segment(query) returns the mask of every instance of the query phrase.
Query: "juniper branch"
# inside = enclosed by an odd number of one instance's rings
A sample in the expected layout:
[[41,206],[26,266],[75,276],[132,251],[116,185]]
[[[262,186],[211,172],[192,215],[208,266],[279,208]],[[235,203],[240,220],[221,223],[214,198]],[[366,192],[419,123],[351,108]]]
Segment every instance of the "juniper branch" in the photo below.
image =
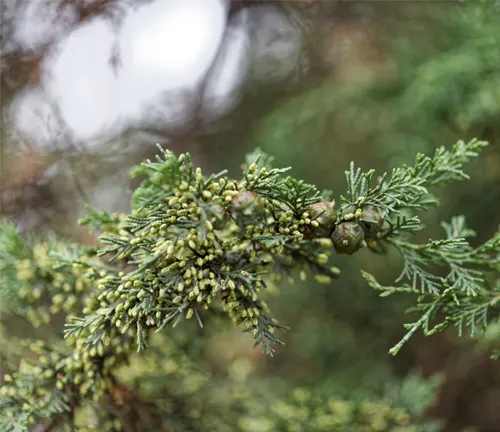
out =
[[[339,269],[329,263],[332,252],[351,254],[365,247],[382,253],[389,247],[397,248],[405,262],[398,285],[384,287],[371,275],[364,273],[369,285],[385,296],[397,293],[416,294],[418,319],[407,326],[408,332],[392,350],[394,355],[418,329],[429,335],[452,325],[476,332],[498,317],[500,236],[495,236],[479,247],[472,247],[467,239],[474,235],[461,216],[443,225],[447,238],[420,245],[411,242],[412,235],[424,227],[411,211],[423,211],[438,202],[428,188],[468,178],[461,167],[485,146],[484,142],[473,140],[467,143],[460,141],[450,150],[439,148],[433,157],[418,155],[414,166],[395,169],[390,177],[384,173],[373,187],[374,171],[363,173],[352,165],[347,174],[347,194],[340,199],[341,205],[337,211],[328,191],[324,196],[314,186],[284,175],[288,170],[272,167],[272,158],[260,152],[249,155],[240,180],[230,179],[225,171],[208,177],[193,167],[189,155],[177,156],[163,149],[155,162],[147,161],[132,173],[146,178],[133,195],[133,212],[129,215],[114,215],[93,211],[82,223],[100,231],[103,247],[97,250],[51,241],[23,241],[10,223],[2,225],[0,264],[6,276],[0,289],[9,291],[19,304],[13,311],[37,322],[27,311],[32,307],[43,312],[44,322],[61,310],[66,313],[65,342],[63,350],[39,356],[35,372],[45,377],[43,394],[27,399],[26,388],[1,387],[6,398],[2,409],[11,413],[8,422],[33,420],[34,413],[26,410],[13,411],[20,396],[33,406],[42,406],[39,397],[56,392],[74,397],[77,402],[92,399],[99,400],[112,391],[113,369],[127,361],[135,348],[139,351],[147,348],[152,334],[178,324],[181,320],[195,318],[201,327],[205,318],[204,310],[222,311],[237,325],[244,325],[267,354],[273,354],[273,345],[281,343],[276,332],[287,328],[272,317],[262,296],[270,280],[299,273],[303,280],[308,273],[324,284],[339,276]],[[54,417],[56,412],[42,410],[36,415],[46,418]],[[432,325],[439,313],[444,316],[443,322]],[[20,371],[15,381],[22,384],[23,376]]]

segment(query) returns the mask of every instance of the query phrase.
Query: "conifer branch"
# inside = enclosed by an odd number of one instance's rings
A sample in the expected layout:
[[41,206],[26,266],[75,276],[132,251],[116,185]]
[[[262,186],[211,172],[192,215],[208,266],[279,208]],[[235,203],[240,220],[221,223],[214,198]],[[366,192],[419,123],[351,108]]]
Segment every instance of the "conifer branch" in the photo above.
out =
[[[101,249],[83,248],[57,239],[22,239],[12,223],[0,222],[0,296],[8,300],[8,312],[26,318],[34,325],[51,322],[52,316],[62,312],[66,320],[63,344],[53,348],[42,342],[30,343],[33,361],[12,374],[0,389],[1,432],[13,427],[24,431],[36,420],[49,425],[59,416],[70,415],[88,401],[101,403],[112,395],[117,384],[113,371],[125,365],[136,351],[149,350],[153,336],[194,317],[202,328],[210,310],[226,316],[252,334],[256,345],[272,356],[275,344],[282,344],[277,332],[288,329],[273,317],[263,295],[270,282],[311,275],[320,283],[329,283],[341,273],[331,262],[332,253],[353,254],[364,248],[381,254],[394,247],[403,258],[403,269],[395,285],[383,286],[370,274],[362,272],[369,285],[383,296],[399,293],[416,296],[416,305],[408,312],[417,313],[417,320],[406,325],[407,333],[389,352],[395,355],[417,330],[429,335],[453,325],[461,332],[467,328],[473,336],[498,318],[500,251],[500,233],[476,248],[468,242],[474,235],[461,215],[444,224],[445,238],[421,244],[412,243],[412,236],[424,228],[414,212],[425,211],[438,200],[428,189],[468,178],[461,168],[487,144],[473,139],[467,143],[460,141],[449,150],[440,147],[432,157],[418,155],[414,166],[394,169],[391,176],[384,173],[374,185],[374,171],[363,173],[352,165],[347,174],[347,193],[340,198],[340,209],[336,209],[331,192],[322,193],[314,186],[285,175],[288,169],[274,168],[272,158],[258,150],[247,157],[240,180],[229,178],[225,171],[207,177],[193,167],[189,154],[176,156],[162,149],[155,162],[147,161],[132,172],[145,178],[134,194],[131,215],[111,215],[93,210],[81,223],[101,232]],[[305,424],[313,428],[320,427],[310,418]],[[328,415],[323,421],[338,421]]]

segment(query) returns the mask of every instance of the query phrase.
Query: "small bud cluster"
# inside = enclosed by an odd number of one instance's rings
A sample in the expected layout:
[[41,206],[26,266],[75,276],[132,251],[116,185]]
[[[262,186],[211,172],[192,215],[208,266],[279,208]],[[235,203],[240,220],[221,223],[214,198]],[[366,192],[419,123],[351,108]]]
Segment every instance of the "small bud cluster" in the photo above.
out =
[[19,295],[24,302],[28,304],[26,316],[34,327],[49,323],[52,315],[62,312],[67,316],[81,311],[83,298],[90,288],[92,275],[95,271],[91,268],[84,269],[78,268],[55,268],[57,261],[49,254],[59,250],[64,251],[64,245],[51,242],[42,242],[33,246],[29,257],[16,263],[17,280],[22,284],[19,290]]
[[[67,401],[82,401],[87,400],[97,402],[108,396],[112,395],[114,387],[113,378],[116,368],[121,366],[130,354],[133,340],[130,335],[117,335],[112,333],[112,338],[106,346],[99,342],[88,350],[83,343],[83,339],[78,339],[72,348],[72,352],[68,354],[66,346],[64,350],[58,350],[41,341],[37,341],[29,344],[29,348],[31,361],[21,363],[20,370],[12,375],[3,375],[4,384],[0,389],[0,397],[2,412],[15,423],[21,418],[25,418],[29,425],[39,421],[45,412],[51,412],[55,415],[62,415],[70,409]],[[120,422],[111,422],[107,421],[100,423],[100,430],[113,431],[123,430]],[[53,407],[56,395],[63,403]],[[36,364],[32,362],[36,356]]]
[[263,404],[256,406],[252,416],[246,415],[239,420],[239,427],[245,432],[256,432],[280,430],[295,431],[309,430],[317,432],[339,430],[350,430],[358,432],[416,432],[421,430],[422,425],[416,421],[403,409],[398,407],[391,400],[356,402],[334,397],[323,399],[305,389],[296,388],[289,397],[273,402],[269,405]]
[[112,377],[114,369],[122,363],[130,353],[134,338],[134,334],[121,335],[113,330],[109,332],[109,339],[107,344],[99,340],[94,346],[87,348],[81,339],[77,339],[71,354],[64,358],[63,366],[57,380],[56,384],[57,388],[66,391],[76,393],[80,398],[97,401],[112,390],[113,386]]
[[[75,431],[80,432],[94,432],[97,430],[104,432],[121,432],[126,430],[120,417],[111,412],[108,412],[104,410],[92,410],[91,412],[92,416],[88,415],[91,413],[80,410],[83,413],[79,416],[83,417],[80,422],[75,421],[75,427],[68,426],[68,428],[63,432],[71,432]],[[88,423],[90,418],[92,418],[92,423]]]
[[[312,269],[318,282],[327,283],[339,273],[338,269],[327,265],[332,243],[324,245],[319,238],[305,246],[304,241],[309,233],[318,229],[332,229],[336,217],[333,204],[305,206],[306,195],[293,195],[302,185],[287,182],[292,191],[283,192],[283,197],[271,195],[278,186],[271,171],[251,164],[240,182],[222,176],[205,178],[199,168],[192,170],[189,157],[182,155],[178,158],[166,151],[166,162],[151,166],[153,171],[150,178],[162,185],[162,195],[155,196],[156,204],[138,208],[124,221],[118,234],[111,232],[101,236],[102,242],[109,245],[100,255],[113,254],[111,261],[121,260],[134,265],[130,270],[113,273],[102,272],[95,291],[87,298],[83,313],[94,323],[88,326],[88,339],[110,337],[109,330],[116,329],[123,334],[134,328],[140,348],[146,343],[149,328],[161,328],[173,321],[195,318],[202,325],[201,312],[212,307],[216,298],[220,299],[222,308],[237,325],[242,324],[258,340],[276,342],[275,330],[281,326],[267,316],[268,308],[259,297],[259,292],[266,285],[262,275],[272,269],[274,274],[288,273],[288,268],[300,267]],[[158,174],[159,170],[170,179],[168,184],[162,184]],[[264,189],[265,181],[269,181],[269,190]],[[171,181],[175,171],[177,181]]]
[[26,362],[21,363],[20,369],[12,375],[8,374],[3,376],[4,383],[0,389],[0,398],[2,409],[2,414],[13,421],[20,417],[28,424],[33,425],[43,412],[47,411],[56,395],[64,401],[66,396],[56,385],[58,369],[60,368],[60,363],[64,356],[59,352],[50,350],[42,341],[30,343],[29,350],[38,357],[38,362],[36,365]]

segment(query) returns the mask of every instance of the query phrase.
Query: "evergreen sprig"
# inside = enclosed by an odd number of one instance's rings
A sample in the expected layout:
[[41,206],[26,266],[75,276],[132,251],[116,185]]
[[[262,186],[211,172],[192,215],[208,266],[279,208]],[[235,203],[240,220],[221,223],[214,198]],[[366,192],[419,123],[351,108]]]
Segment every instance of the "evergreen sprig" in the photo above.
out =
[[[404,269],[397,281],[403,280],[409,282],[399,286],[381,286],[372,275],[362,272],[371,287],[381,292],[382,297],[398,292],[403,292],[417,295],[417,305],[408,311],[421,315],[418,320],[405,326],[409,330],[401,341],[389,351],[395,355],[417,330],[423,330],[424,334],[430,335],[454,325],[458,328],[460,336],[467,327],[473,337],[478,331],[485,330],[489,323],[495,321],[499,315],[500,286],[498,276],[500,268],[500,233],[496,234],[490,239],[478,247],[472,247],[466,238],[474,236],[474,232],[466,227],[464,216],[459,216],[452,219],[451,223],[442,223],[447,238],[420,245],[411,243],[406,240],[390,238],[386,241],[399,251],[404,261]],[[441,316],[441,322],[431,323]]]
[[[318,224],[308,217],[307,207],[322,198],[315,187],[282,175],[288,170],[269,166],[271,158],[261,153],[249,157],[256,161],[244,166],[242,180],[230,180],[224,172],[207,177],[203,176],[200,169],[193,168],[189,155],[176,156],[168,151],[161,150],[156,162],[146,161],[133,175],[144,174],[146,179],[134,194],[134,208],[132,214],[119,220],[94,212],[83,222],[101,226],[101,241],[105,246],[96,255],[106,257],[107,264],[119,266],[122,270],[104,272],[84,311],[86,319],[74,319],[65,332],[68,337],[85,335],[88,346],[99,342],[115,326],[121,331],[135,328],[138,349],[146,347],[148,329],[162,330],[168,324],[176,325],[181,319],[195,318],[202,327],[204,309],[221,307],[237,325],[243,324],[267,353],[272,354],[271,344],[281,343],[275,332],[286,328],[270,317],[267,305],[260,299],[259,291],[266,286],[265,274],[271,269],[287,271],[286,266],[307,268],[328,278],[337,276],[339,270],[328,267],[328,249],[319,241],[305,248],[302,242],[307,231]],[[118,222],[106,232],[112,219]],[[217,298],[219,303],[211,304]]]
[[432,187],[443,186],[452,182],[468,179],[468,175],[462,170],[463,165],[478,155],[488,143],[474,139],[469,142],[459,141],[449,150],[444,147],[438,148],[433,157],[418,153],[414,166],[404,166],[393,169],[391,176],[387,173],[382,174],[375,187],[370,186],[375,175],[374,169],[364,173],[351,162],[350,170],[346,172],[347,186],[347,194],[341,197],[341,207],[344,212],[350,212],[355,210],[360,201],[365,204],[371,204],[384,210],[390,217],[404,210],[422,211],[437,203],[436,197],[429,192],[428,188]]
[[[500,251],[500,233],[476,248],[468,242],[474,235],[461,216],[443,224],[445,238],[421,244],[412,243],[412,236],[424,228],[414,211],[425,211],[438,200],[428,189],[468,178],[461,168],[487,144],[473,139],[467,143],[460,141],[449,150],[440,147],[432,157],[418,155],[413,167],[404,166],[380,177],[374,186],[374,171],[363,173],[352,165],[347,174],[347,190],[337,211],[329,193],[324,197],[314,186],[285,175],[287,169],[273,168],[272,158],[258,151],[248,157],[240,180],[229,178],[225,172],[205,177],[199,168],[194,169],[189,155],[176,155],[162,149],[155,162],[147,161],[133,172],[146,177],[134,195],[131,215],[113,215],[94,211],[82,222],[101,232],[102,249],[85,248],[55,239],[22,239],[12,223],[2,222],[0,234],[1,295],[11,301],[10,313],[29,319],[34,326],[62,313],[66,323],[62,344],[52,346],[39,342],[30,345],[32,364],[5,378],[0,394],[0,410],[3,430],[26,430],[32,421],[74,422],[67,414],[91,401],[110,404],[119,388],[114,371],[125,366],[135,351],[150,349],[151,337],[184,320],[195,319],[202,328],[210,310],[229,317],[236,325],[243,325],[266,354],[273,354],[273,345],[282,343],[276,332],[288,328],[273,318],[263,296],[268,283],[299,276],[303,281],[310,272],[319,283],[330,283],[341,271],[330,263],[333,251],[350,255],[365,247],[382,253],[393,246],[403,258],[403,270],[395,286],[383,286],[369,273],[363,273],[370,286],[385,296],[395,293],[415,294],[418,319],[406,326],[408,332],[390,352],[395,355],[418,329],[429,335],[453,325],[477,334],[498,318]],[[287,419],[286,407],[280,428],[292,423],[311,430],[332,430],[340,419],[331,404],[321,419],[310,417]],[[97,414],[108,430],[121,430],[115,414],[108,418]],[[349,420],[359,424],[359,407],[349,413]],[[383,420],[396,428],[400,420],[389,416]]]

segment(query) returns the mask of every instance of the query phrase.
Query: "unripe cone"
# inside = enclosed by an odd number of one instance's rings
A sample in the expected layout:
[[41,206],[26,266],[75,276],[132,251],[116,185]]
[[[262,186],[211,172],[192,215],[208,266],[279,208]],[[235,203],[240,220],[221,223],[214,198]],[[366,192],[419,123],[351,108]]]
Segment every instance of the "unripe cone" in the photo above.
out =
[[315,203],[309,206],[308,211],[310,215],[310,219],[318,223],[318,227],[315,228],[313,233],[314,237],[328,237],[331,235],[332,231],[335,226],[335,222],[337,218],[337,213],[334,207],[335,205],[335,201],[330,202],[326,201],[320,201],[322,202]]
[[262,200],[257,193],[250,191],[242,191],[233,198],[232,202],[233,208],[237,211],[241,211],[246,213],[250,213],[252,211],[260,211],[264,209],[264,204]]
[[249,225],[257,225],[261,223],[263,215],[265,215],[266,211],[264,200],[256,193],[251,191],[242,191],[233,197],[230,209],[232,216],[240,228],[244,228]]
[[384,219],[380,210],[380,209],[372,205],[368,205],[363,208],[362,213],[360,219],[361,224],[367,238],[374,239],[378,233],[381,229],[384,223]]
[[214,229],[218,230],[222,230],[226,225],[228,221],[228,216],[225,211],[223,207],[219,204],[213,204],[210,209],[211,214],[215,217],[214,218],[212,222]]
[[360,249],[366,246],[364,239],[365,234],[360,224],[354,221],[347,221],[339,224],[335,229],[331,236],[335,250],[340,254],[352,254],[356,252]]

